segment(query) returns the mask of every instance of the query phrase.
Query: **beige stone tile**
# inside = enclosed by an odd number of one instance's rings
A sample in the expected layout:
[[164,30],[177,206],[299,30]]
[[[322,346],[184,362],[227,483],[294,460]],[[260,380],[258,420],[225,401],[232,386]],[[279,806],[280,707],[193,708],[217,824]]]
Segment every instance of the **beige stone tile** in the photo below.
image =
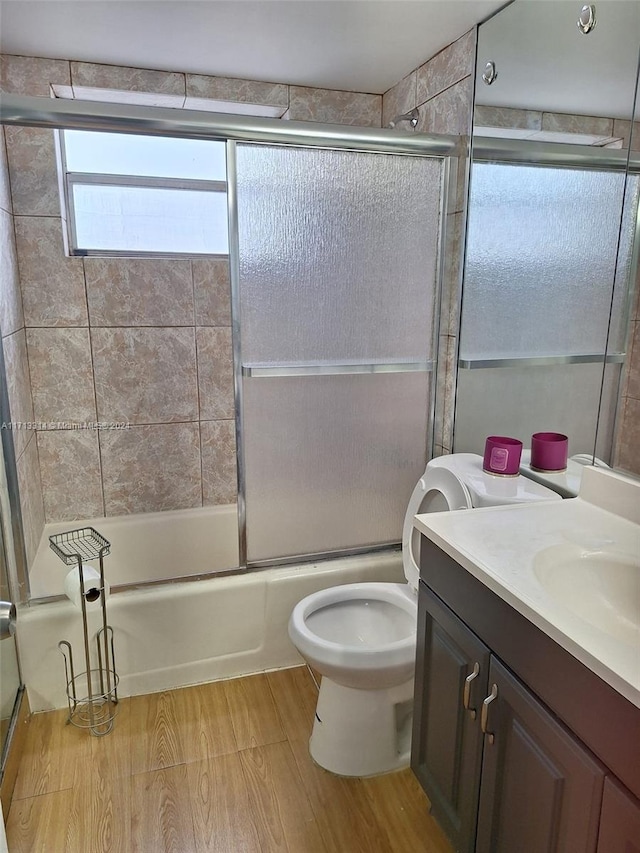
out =
[[640,401],[627,396],[624,405],[622,421],[619,428],[616,452],[616,465],[631,473],[640,476]]
[[475,56],[475,30],[471,30],[463,36],[430,59],[417,70],[417,103],[422,104],[464,78],[472,75]]
[[380,127],[382,114],[382,96],[378,95],[304,87],[290,86],[289,116],[291,120],[311,121],[347,125]]
[[85,287],[82,259],[65,257],[62,230],[64,226],[60,218],[39,217],[15,217],[16,244],[25,319],[26,326],[84,326],[88,325]]
[[289,87],[285,84],[262,82],[234,78],[187,74],[186,79],[186,93],[188,98],[195,98],[280,107],[283,112],[288,108],[289,100]]
[[613,136],[613,119],[601,117],[544,112],[542,116],[542,131],[559,132],[563,133],[596,135],[604,137]]
[[419,107],[419,120],[416,130],[420,132],[459,135],[469,135],[471,127],[471,119],[473,103],[473,86],[470,76],[455,84]]
[[0,331],[2,335],[11,334],[24,325],[24,318],[16,252],[13,217],[4,210],[0,210]]
[[190,260],[171,260],[93,257],[84,259],[84,265],[90,321],[92,326],[182,326],[193,325],[194,319],[193,289]]
[[122,431],[101,431],[100,438],[106,515],[114,515],[188,508],[201,505],[201,479],[198,424],[184,423],[134,426]]
[[443,262],[440,319],[440,334],[458,335],[462,287],[462,277],[464,246],[464,216],[461,212],[447,215],[446,222],[447,228],[445,238],[445,248]]
[[198,419],[198,403],[196,373],[195,340],[193,328],[93,328],[91,334],[98,411],[100,421],[128,421],[134,424],[165,423],[181,421],[194,421]]
[[[401,80],[383,95],[382,104],[382,126],[387,127],[390,121],[395,117],[410,111],[417,106],[416,84],[417,72],[413,72]],[[403,126],[403,129],[409,129],[409,126]]]
[[457,338],[442,333],[438,340],[438,361],[435,376],[432,381],[435,385],[436,399],[434,429],[434,445],[438,445],[444,448],[451,448],[453,440],[453,416],[455,405],[455,386],[456,366],[455,359]]
[[44,527],[45,519],[36,438],[33,436],[16,465],[20,498],[20,503],[28,569],[32,565]]
[[62,328],[58,329],[38,328],[27,330],[27,343],[33,400],[34,416],[37,421],[52,422],[72,422],[81,423],[96,420],[96,414],[90,346],[88,329],[74,328]]
[[443,412],[442,439],[441,443],[444,448],[451,448],[453,445],[453,436],[455,409],[455,393],[457,370],[456,356],[457,346],[457,339],[452,336],[447,336],[446,345],[446,369],[444,385]]
[[7,159],[5,137],[5,131],[4,127],[0,127],[0,209],[12,214],[12,209],[11,190],[9,182],[8,162]]
[[192,261],[196,325],[201,326],[231,326],[231,299],[229,273],[229,262],[225,259],[197,259]]
[[628,347],[629,357],[625,395],[640,401],[640,321],[632,321],[630,325],[629,345]]
[[234,414],[233,364],[231,330],[227,327],[201,327],[196,330],[200,416],[200,420],[210,420],[232,418]]
[[[186,93],[185,75],[180,73],[72,61],[71,66],[71,80],[75,96],[78,97],[77,87],[110,90],[114,92],[134,92],[177,96],[183,99]],[[179,105],[173,100],[168,104],[162,99],[158,105]]]
[[13,206],[14,215],[60,216],[60,198],[56,157],[54,131],[40,128],[22,127],[7,127],[5,131],[6,135],[7,151]]
[[453,176],[453,183],[454,187],[452,191],[453,196],[449,203],[449,213],[454,213],[463,212],[467,209],[470,165],[470,144],[471,138],[465,135],[461,140],[461,146],[460,153],[457,159],[453,161],[458,167],[454,166],[455,172]]
[[481,127],[517,129],[537,131],[542,129],[542,113],[538,111],[503,107],[498,107],[476,104],[474,112],[474,124]]
[[613,128],[613,137],[623,139],[623,147],[628,148],[631,141],[631,151],[640,151],[640,122],[634,122],[633,129],[630,121],[615,118]]
[[52,430],[48,431],[38,431],[37,438],[46,522],[83,519],[104,515],[98,436],[96,430]]
[[42,97],[49,97],[51,84],[70,85],[69,61],[61,60],[8,55],[2,55],[0,59],[0,87],[3,92]]
[[[13,334],[4,338],[2,342],[4,354],[8,397],[11,419],[12,423],[19,423],[32,422],[34,419],[25,330],[21,329]],[[21,456],[33,432],[22,428],[15,428],[12,433],[14,442],[14,449],[17,459]]]
[[235,420],[218,420],[216,421],[201,421],[200,429],[202,468],[203,506],[235,503],[237,499],[237,468],[235,434]]

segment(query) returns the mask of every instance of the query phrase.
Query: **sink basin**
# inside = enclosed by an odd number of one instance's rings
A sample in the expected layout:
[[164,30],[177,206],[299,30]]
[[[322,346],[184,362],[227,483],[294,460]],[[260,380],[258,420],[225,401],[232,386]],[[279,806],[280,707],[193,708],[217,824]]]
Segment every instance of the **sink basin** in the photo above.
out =
[[640,557],[612,550],[588,550],[575,545],[568,544],[549,547],[541,552],[534,558],[534,572],[541,585],[554,599],[585,621],[626,644],[638,644],[640,640]]

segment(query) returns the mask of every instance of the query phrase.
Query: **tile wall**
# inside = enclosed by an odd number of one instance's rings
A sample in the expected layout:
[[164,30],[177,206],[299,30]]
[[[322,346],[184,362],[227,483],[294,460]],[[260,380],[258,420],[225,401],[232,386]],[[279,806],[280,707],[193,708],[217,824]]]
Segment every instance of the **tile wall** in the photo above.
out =
[[627,361],[623,378],[622,393],[618,411],[618,419],[616,427],[617,442],[614,454],[614,464],[635,475],[640,476],[640,267],[637,272],[635,287],[635,306],[632,312],[627,349]]
[[[475,62],[476,29],[470,31],[412,72],[383,95],[382,122],[384,127],[396,116],[418,107],[419,119],[416,131],[456,135],[461,137],[460,152],[446,227],[446,239],[444,257],[447,263],[443,271],[443,283],[436,383],[435,444],[435,455],[450,453],[453,445],[453,418],[455,402],[455,384],[464,243],[464,230],[469,163],[469,147],[473,110],[473,78]],[[407,130],[407,126],[400,125],[400,129]]]
[[[41,129],[7,128],[8,167],[3,174],[2,239],[11,234],[11,252],[3,252],[2,311],[8,372],[12,378],[13,418],[47,424],[109,422],[129,423],[127,430],[48,428],[17,435],[29,561],[34,555],[44,522],[229,503],[236,500],[236,469],[229,277],[226,259],[176,260],[66,257],[64,249],[65,225],[60,205],[54,133]],[[282,84],[5,55],[1,57],[0,80],[2,91],[39,96],[51,95],[174,107],[251,112],[299,120],[380,127],[382,96],[296,87]]]
[[[27,341],[17,259],[13,209],[7,162],[4,129],[0,127],[0,330],[7,377],[7,387],[11,419],[12,423],[29,424],[34,420],[27,350]],[[36,550],[44,524],[44,510],[35,431],[30,428],[12,428],[11,432],[15,454],[27,559],[31,561]]]
[[381,127],[382,95],[293,86],[285,84],[142,69],[80,62],[5,55],[0,58],[0,84],[3,91],[47,97],[53,92],[58,96],[94,100],[208,110],[224,112],[267,115],[295,120],[315,121],[349,125]]
[[636,122],[633,127],[633,135],[631,122],[607,117],[560,113],[512,108],[476,105],[474,117],[474,126],[484,129],[479,132],[486,136],[486,130],[510,130],[509,136],[513,138],[567,142],[574,141],[578,144],[588,144],[626,148],[631,144],[632,150],[638,150],[640,146],[640,125]]

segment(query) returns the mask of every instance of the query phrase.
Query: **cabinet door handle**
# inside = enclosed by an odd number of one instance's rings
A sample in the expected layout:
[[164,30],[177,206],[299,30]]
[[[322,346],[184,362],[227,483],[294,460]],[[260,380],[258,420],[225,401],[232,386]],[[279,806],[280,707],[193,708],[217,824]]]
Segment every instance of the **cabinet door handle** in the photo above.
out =
[[498,697],[498,688],[495,682],[492,686],[491,691],[488,697],[484,699],[481,714],[481,729],[484,734],[488,736],[489,743],[493,744],[495,740],[495,736],[494,733],[488,730],[488,724],[489,706]]
[[463,706],[465,710],[469,711],[472,720],[476,720],[477,713],[476,709],[470,706],[470,698],[472,682],[477,678],[480,672],[480,663],[475,662],[473,670],[465,679],[463,695]]

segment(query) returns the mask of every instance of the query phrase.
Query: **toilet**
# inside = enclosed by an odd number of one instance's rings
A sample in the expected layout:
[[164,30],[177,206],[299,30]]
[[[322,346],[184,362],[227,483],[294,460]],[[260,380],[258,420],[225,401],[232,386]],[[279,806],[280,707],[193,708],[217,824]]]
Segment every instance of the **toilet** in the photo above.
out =
[[368,776],[381,774],[408,766],[410,757],[417,616],[417,593],[419,577],[418,534],[413,525],[414,515],[421,513],[547,500],[562,500],[559,495],[536,482],[521,476],[503,477],[485,473],[482,469],[482,456],[463,453],[431,459],[411,495],[404,522],[402,542],[403,562],[406,583],[355,583],[323,589],[304,598],[295,606],[289,621],[289,637],[308,664],[322,676],[313,729],[309,745],[311,756],[318,765],[337,774],[347,776]]

